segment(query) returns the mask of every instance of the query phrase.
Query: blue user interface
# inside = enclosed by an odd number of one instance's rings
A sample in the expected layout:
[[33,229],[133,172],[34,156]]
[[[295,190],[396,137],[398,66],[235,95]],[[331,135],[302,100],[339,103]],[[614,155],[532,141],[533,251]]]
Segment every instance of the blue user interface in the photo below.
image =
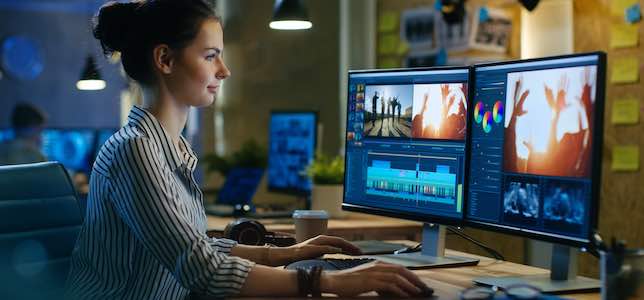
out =
[[467,101],[469,68],[378,71],[349,72],[349,84],[346,147],[346,161],[344,203],[409,215],[415,218],[429,220],[433,217],[460,220],[463,215],[463,192],[468,100]]
[[308,194],[311,190],[312,183],[306,174],[306,169],[313,159],[315,152],[317,124],[317,114],[314,112],[272,112],[270,122],[268,164],[268,188],[273,191],[278,191],[296,194]]
[[0,143],[6,141],[11,140],[14,138],[14,134],[12,129],[0,129]]
[[98,154],[101,148],[106,141],[118,130],[116,129],[100,129],[96,131],[95,156],[94,154],[95,158]]
[[42,151],[49,160],[53,160],[61,162],[67,168],[73,171],[80,172],[84,172],[88,173],[91,169],[91,164],[94,158],[94,143],[95,131],[91,129],[45,129],[42,134]]
[[572,57],[482,66],[475,67],[475,94],[472,103],[474,107],[471,132],[471,152],[467,220],[503,229],[542,235],[582,242],[587,241],[595,209],[592,194],[593,179],[593,162],[592,157],[595,147],[595,115],[601,113],[597,108],[597,103],[603,102],[603,95],[597,92],[599,55],[587,55]]

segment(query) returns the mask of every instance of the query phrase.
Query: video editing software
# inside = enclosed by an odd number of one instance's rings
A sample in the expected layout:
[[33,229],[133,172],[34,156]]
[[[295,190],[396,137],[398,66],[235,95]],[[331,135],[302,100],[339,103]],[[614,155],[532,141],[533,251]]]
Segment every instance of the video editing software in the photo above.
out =
[[472,103],[474,107],[471,131],[471,152],[467,220],[491,226],[583,242],[587,240],[592,220],[592,185],[601,183],[593,181],[592,173],[595,114],[601,112],[597,110],[598,94],[598,67],[600,57],[596,55],[581,56],[478,66],[474,68],[475,90]]
[[344,203],[381,209],[394,213],[404,213],[422,218],[436,216],[448,219],[460,220],[463,215],[463,193],[467,112],[468,68],[420,69],[385,71],[362,71],[349,73],[348,113],[346,144],[345,195]]

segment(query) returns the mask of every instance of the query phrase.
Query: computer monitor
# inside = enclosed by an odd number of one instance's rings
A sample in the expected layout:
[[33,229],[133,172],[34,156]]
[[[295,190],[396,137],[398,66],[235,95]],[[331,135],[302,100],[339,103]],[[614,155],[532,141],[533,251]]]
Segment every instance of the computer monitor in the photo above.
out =
[[317,131],[317,113],[313,111],[288,112],[284,111],[275,111],[270,114],[269,133],[269,139],[267,179],[267,186],[270,191],[306,196],[310,194],[312,183],[310,179],[306,174],[306,168],[312,161],[315,155]]
[[96,130],[96,136],[94,148],[94,159],[97,156],[101,148],[114,133],[118,131],[118,129],[114,128],[103,128],[105,129],[100,129]]
[[12,140],[14,137],[14,133],[12,129],[6,128],[8,129],[0,129],[0,143],[4,142],[5,141]]
[[226,179],[222,187],[218,192],[217,201],[218,204],[223,204],[232,206],[245,205],[249,206],[249,210],[254,210],[252,199],[260,183],[262,177],[264,173],[264,169],[260,168],[247,168],[237,167],[230,170],[226,176]]
[[88,173],[91,169],[91,162],[93,162],[93,156],[95,132],[91,129],[45,129],[42,133],[42,151],[49,160],[59,161],[68,169],[75,172],[81,172]]
[[443,265],[456,265],[475,264],[479,261],[458,257],[444,256],[444,227],[429,224],[460,224],[463,218],[467,120],[469,68],[465,67],[449,68],[350,71],[348,77],[349,82],[346,137],[344,198],[342,208],[347,210],[420,221],[424,222],[422,253],[410,253],[398,255],[382,255],[379,259],[415,268]]
[[[543,290],[552,291],[556,286],[568,289],[585,289],[587,283],[596,288],[597,282],[586,282],[579,277],[559,275],[567,271],[556,267],[576,268],[574,259],[568,259],[571,248],[559,244],[581,247],[589,244],[593,230],[597,227],[601,162],[602,135],[604,107],[605,53],[590,53],[575,55],[478,65],[474,66],[474,108],[470,116],[471,123],[468,192],[465,220],[467,225],[554,242],[553,263],[551,275],[556,282],[546,278],[542,282],[530,277],[528,283],[540,285]],[[482,282],[499,286],[516,283],[515,278],[508,281],[488,280]],[[567,287],[562,283],[567,278],[578,285]]]

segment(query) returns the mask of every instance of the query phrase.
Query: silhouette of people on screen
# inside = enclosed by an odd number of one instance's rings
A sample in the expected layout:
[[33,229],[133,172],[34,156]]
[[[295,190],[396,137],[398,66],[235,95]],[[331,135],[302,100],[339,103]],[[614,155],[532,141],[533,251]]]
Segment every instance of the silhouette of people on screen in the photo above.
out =
[[376,109],[377,101],[379,98],[378,91],[375,91],[375,93],[373,97],[372,98],[372,103],[371,118],[372,126],[375,126],[376,114]]
[[592,137],[592,121],[593,115],[591,99],[592,87],[590,69],[586,67],[582,73],[580,96],[577,100],[581,109],[575,113],[577,131],[562,132],[562,112],[572,107],[572,99],[568,99],[570,84],[569,76],[565,74],[560,77],[556,93],[549,85],[544,84],[545,99],[551,114],[550,122],[545,129],[547,133],[547,145],[545,151],[536,149],[532,140],[523,140],[522,144],[527,148],[527,158],[520,158],[517,151],[517,118],[528,113],[523,106],[529,94],[529,90],[522,91],[522,77],[515,82],[515,92],[513,97],[514,109],[507,127],[506,132],[504,168],[508,171],[554,176],[570,176],[574,177],[589,176],[590,172],[590,161]]
[[385,96],[381,97],[381,119],[384,123],[385,115],[385,101],[384,97]]
[[[440,106],[440,116],[438,121],[434,122],[428,122],[424,118],[428,118],[427,113],[429,109],[435,109],[428,107],[430,102],[430,97],[427,92],[424,96],[422,109],[414,117],[412,121],[412,136],[420,138],[453,139],[464,139],[466,127],[466,106],[465,102],[466,97],[465,84],[460,87],[462,96],[455,92],[451,92],[449,84],[444,84],[440,86],[441,101]],[[456,112],[449,113],[458,100]]]

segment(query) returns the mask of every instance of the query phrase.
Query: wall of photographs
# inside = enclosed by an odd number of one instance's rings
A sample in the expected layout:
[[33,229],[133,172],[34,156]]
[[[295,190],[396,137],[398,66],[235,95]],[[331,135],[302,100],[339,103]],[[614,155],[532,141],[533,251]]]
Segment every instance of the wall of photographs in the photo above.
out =
[[434,0],[410,0],[406,1],[380,0],[378,6],[377,64],[379,68],[410,67],[420,67],[442,65],[469,65],[474,63],[519,58],[520,54],[520,30],[519,26],[520,14],[520,5],[497,0],[484,1],[480,0],[469,0],[465,2],[463,17],[443,18]]

